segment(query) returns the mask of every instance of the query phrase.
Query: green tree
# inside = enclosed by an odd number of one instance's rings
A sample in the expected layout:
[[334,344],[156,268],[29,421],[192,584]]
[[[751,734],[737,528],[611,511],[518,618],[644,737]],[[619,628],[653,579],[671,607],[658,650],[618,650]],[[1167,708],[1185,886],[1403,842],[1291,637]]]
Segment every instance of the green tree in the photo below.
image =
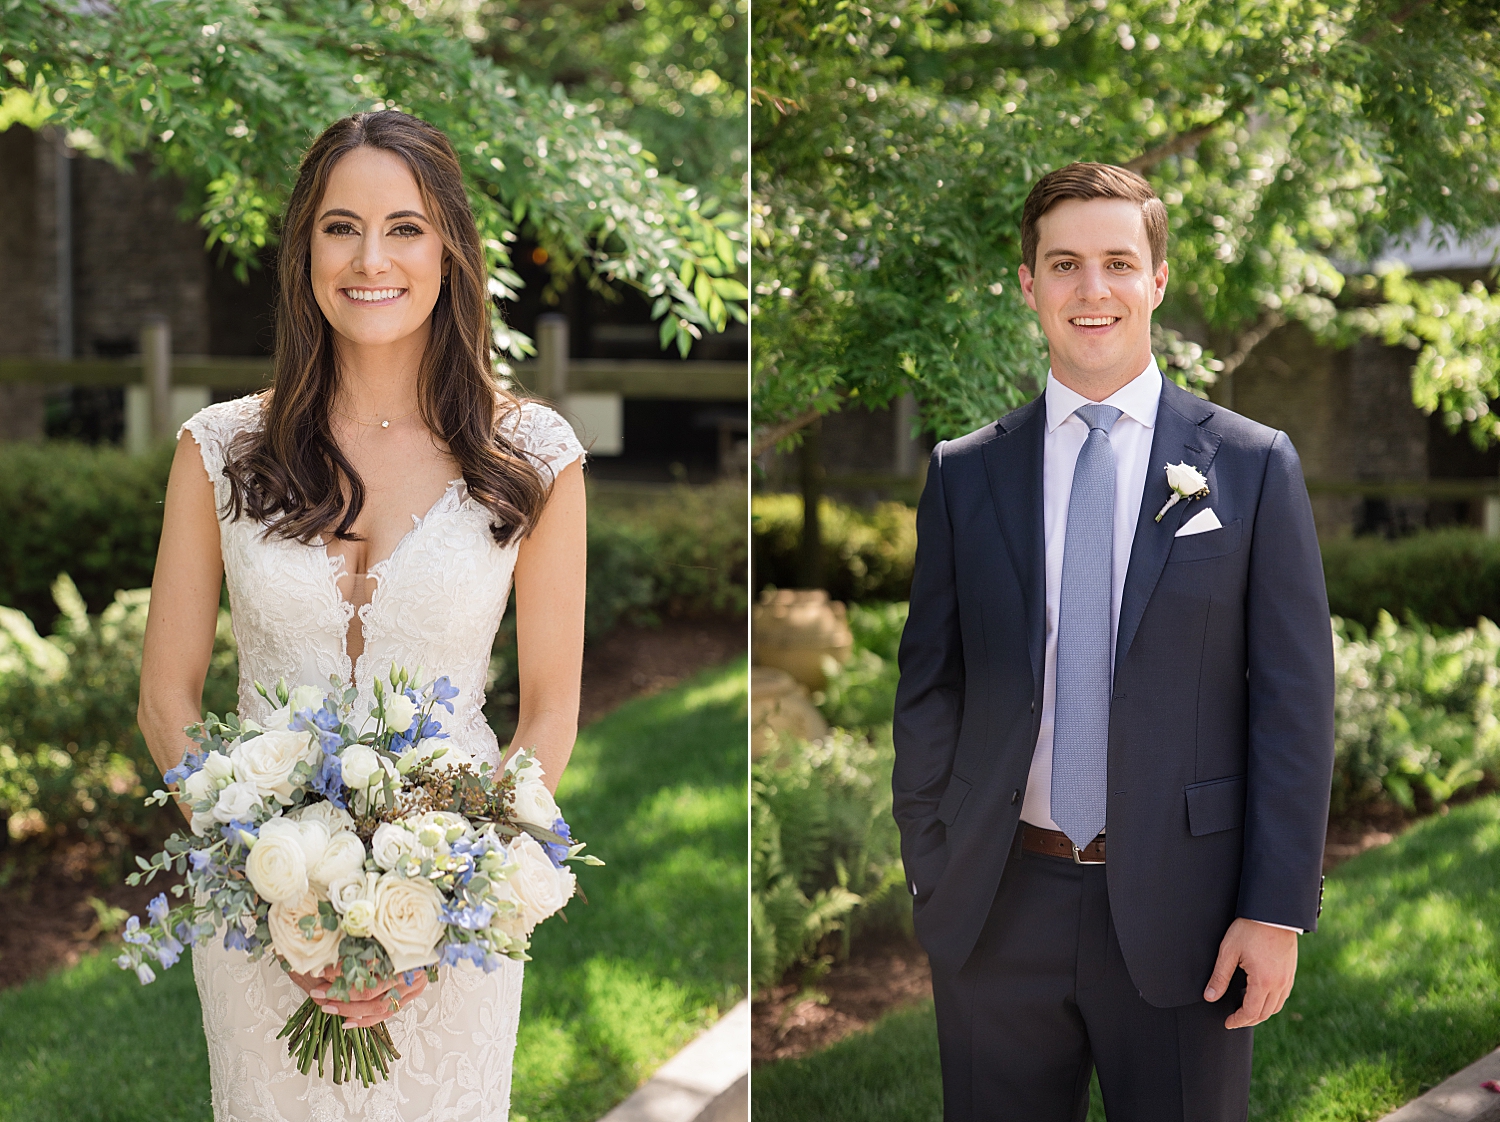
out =
[[960,0],[934,6],[911,0],[869,8],[840,0],[768,0],[754,8],[753,122],[757,452],[791,436],[821,413],[915,393],[926,429],[946,437],[981,425],[1030,397],[1045,366],[1045,345],[1015,283],[1021,203],[1041,172],[1079,158],[1124,164],[1149,176],[1172,219],[1171,278],[1157,349],[1179,381],[1200,386],[1235,367],[1274,326],[1297,319],[1330,341],[1369,332],[1419,349],[1413,396],[1485,441],[1497,428],[1486,401],[1500,395],[1496,303],[1484,289],[1416,283],[1396,270],[1347,286],[1337,262],[1368,262],[1405,237],[1463,238],[1500,222],[1500,157],[1487,127],[1500,97],[1500,19],[1493,4],[1475,0]]
[[[685,354],[693,339],[741,314],[743,251],[733,213],[705,214],[698,190],[661,173],[641,141],[609,125],[592,109],[495,65],[439,20],[423,20],[404,4],[306,0],[255,5],[233,0],[117,0],[109,5],[67,5],[38,0],[0,0],[0,117],[65,128],[71,144],[121,164],[139,153],[189,185],[189,204],[215,245],[245,268],[276,238],[275,222],[291,186],[300,154],[323,127],[351,111],[391,107],[414,113],[446,132],[460,156],[491,265],[491,290],[503,298],[520,285],[506,248],[523,228],[549,252],[557,276],[579,275],[596,284],[624,283],[653,298],[664,347],[674,341]],[[516,358],[529,351],[529,341],[497,323],[496,344]]]

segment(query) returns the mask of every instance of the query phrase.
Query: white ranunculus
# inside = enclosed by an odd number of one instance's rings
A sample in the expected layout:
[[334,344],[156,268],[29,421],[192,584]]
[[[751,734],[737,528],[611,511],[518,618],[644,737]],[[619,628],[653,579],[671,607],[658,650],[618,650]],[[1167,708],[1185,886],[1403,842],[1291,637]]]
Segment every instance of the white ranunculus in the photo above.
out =
[[418,705],[404,694],[386,695],[383,705],[387,728],[396,733],[403,734],[409,729],[418,711]]
[[309,867],[309,880],[312,885],[326,895],[332,883],[359,875],[363,870],[366,855],[364,846],[356,833],[341,830],[328,840],[320,860]]
[[519,782],[514,792],[513,809],[518,820],[551,830],[557,820],[561,816],[557,803],[540,779]]
[[246,875],[262,898],[274,904],[301,900],[310,893],[306,859],[300,825],[283,818],[272,818],[262,825],[258,837],[246,860]]
[[362,871],[356,875],[330,882],[328,890],[328,898],[337,913],[343,915],[356,902],[362,899],[372,900],[375,886],[379,877],[378,873]]
[[256,727],[264,731],[286,731],[292,716],[291,710],[285,706],[271,711],[258,725],[254,722],[245,722],[246,727]]
[[305,804],[287,813],[286,817],[293,821],[314,821],[321,822],[331,835],[344,831],[352,831],[355,827],[354,820],[347,810],[334,806],[331,802],[321,800]]
[[[556,869],[539,842],[523,833],[509,844],[509,857],[504,868],[505,879],[494,886],[499,899],[513,901],[519,909],[518,926],[527,935],[539,923],[563,907],[574,893],[576,881],[570,869]],[[501,926],[509,934],[515,934],[508,926]]]
[[306,891],[299,898],[273,903],[267,919],[274,950],[298,973],[314,974],[336,963],[343,932],[337,929],[329,931],[319,922],[314,923],[311,939],[299,928],[298,921],[305,916],[318,917],[319,899],[310,891]]
[[205,769],[201,769],[188,777],[182,784],[182,793],[190,803],[197,803],[216,798],[218,789],[213,776]]
[[416,840],[414,835],[401,825],[393,823],[383,823],[376,831],[372,838],[370,846],[372,856],[378,865],[385,870],[392,869],[400,858],[416,848]]
[[385,873],[378,881],[375,890],[371,930],[390,958],[394,971],[403,972],[431,964],[437,957],[436,946],[445,931],[440,912],[442,901],[440,893],[430,882],[422,879],[407,879],[393,873]]
[[207,772],[216,782],[226,783],[233,780],[234,776],[233,761],[229,756],[216,750],[209,752],[205,760],[203,771]]
[[344,783],[353,791],[365,791],[371,784],[373,780],[377,780],[384,775],[379,755],[366,745],[354,744],[345,747],[340,757]]
[[217,821],[224,823],[234,820],[249,821],[263,806],[263,799],[256,787],[250,784],[239,782],[231,782],[221,790],[212,814]]
[[350,935],[361,938],[369,937],[372,933],[375,916],[375,903],[369,899],[360,899],[353,902],[345,913],[343,919],[344,930]]
[[1185,497],[1194,497],[1207,491],[1207,483],[1205,477],[1195,468],[1185,463],[1179,463],[1174,465],[1166,465],[1167,481],[1170,489]]
[[316,712],[323,707],[327,692],[324,688],[307,685],[300,685],[291,690],[286,708],[293,715],[304,709],[309,709]]
[[237,780],[254,786],[263,797],[274,796],[284,803],[290,802],[293,790],[290,774],[299,762],[308,761],[316,746],[316,740],[307,732],[273,732],[265,733],[237,745],[234,750],[234,773]]

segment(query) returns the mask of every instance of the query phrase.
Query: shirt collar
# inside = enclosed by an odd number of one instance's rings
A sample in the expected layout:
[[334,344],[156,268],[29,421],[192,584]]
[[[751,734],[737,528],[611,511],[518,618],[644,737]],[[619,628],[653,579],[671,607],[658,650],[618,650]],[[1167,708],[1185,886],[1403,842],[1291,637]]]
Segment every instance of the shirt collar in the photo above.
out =
[[[1149,430],[1153,428],[1158,409],[1162,386],[1162,377],[1153,356],[1141,374],[1115,392],[1102,403],[1117,408]],[[1045,390],[1048,433],[1052,432],[1072,415],[1079,406],[1093,402],[1058,381],[1049,369]]]

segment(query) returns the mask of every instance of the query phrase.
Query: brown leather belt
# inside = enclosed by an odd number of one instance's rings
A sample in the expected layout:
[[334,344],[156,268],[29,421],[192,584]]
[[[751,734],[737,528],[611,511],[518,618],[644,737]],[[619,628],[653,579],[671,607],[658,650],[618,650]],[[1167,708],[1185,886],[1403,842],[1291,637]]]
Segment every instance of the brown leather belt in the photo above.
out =
[[1087,845],[1081,848],[1074,846],[1071,840],[1062,832],[1043,829],[1028,823],[1022,823],[1022,846],[1025,851],[1069,859],[1078,864],[1105,864],[1105,836],[1103,832]]

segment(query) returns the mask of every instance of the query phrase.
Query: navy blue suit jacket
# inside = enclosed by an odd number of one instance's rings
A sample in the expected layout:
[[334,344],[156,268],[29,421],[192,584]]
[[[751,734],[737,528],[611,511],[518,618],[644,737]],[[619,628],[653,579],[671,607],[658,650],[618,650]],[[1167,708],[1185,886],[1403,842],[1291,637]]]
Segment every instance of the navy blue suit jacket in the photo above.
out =
[[[1119,615],[1108,749],[1107,878],[1112,917],[1131,978],[1147,1001],[1162,1008],[1199,1000],[1226,929],[1237,916],[1313,930],[1317,920],[1333,754],[1333,656],[1326,594],[1312,514],[1298,459],[1288,437],[1198,398],[1165,379]],[[918,547],[895,711],[894,803],[919,937],[937,967],[956,971],[967,961],[988,915],[1014,838],[1039,728],[1043,693],[1045,585],[1042,470],[1046,412],[1041,396],[1001,421],[934,449],[918,513]],[[1169,497],[1163,464],[1192,464],[1208,478],[1208,499],[1177,503],[1158,524],[1153,517]],[[1206,505],[1215,509],[1222,528],[1175,539],[1180,524]]]

